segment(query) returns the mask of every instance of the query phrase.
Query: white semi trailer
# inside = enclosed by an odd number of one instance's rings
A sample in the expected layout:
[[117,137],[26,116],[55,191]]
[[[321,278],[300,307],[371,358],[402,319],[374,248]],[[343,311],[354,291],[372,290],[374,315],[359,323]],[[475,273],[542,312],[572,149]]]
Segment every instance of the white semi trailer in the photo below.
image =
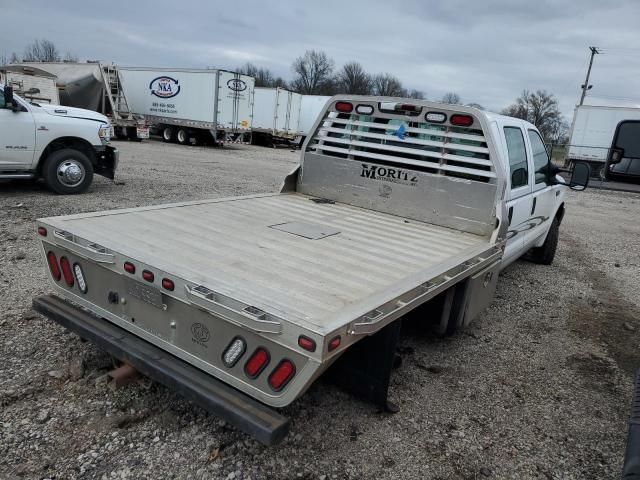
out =
[[254,87],[255,81],[253,77],[221,70],[185,69],[166,69],[131,67],[119,67],[118,70],[124,90],[132,111],[145,117],[162,136],[164,141],[195,145],[212,139],[216,143],[229,141],[251,131],[251,121]]
[[298,126],[298,134],[296,142],[301,145],[304,140],[309,133],[320,113],[331,96],[315,95],[302,95]]
[[299,134],[299,124],[302,100],[304,97],[300,94],[281,88],[255,88],[253,107],[252,140],[255,144],[274,146],[278,144],[287,144]]
[[58,105],[60,104],[58,89],[56,84],[57,76],[38,68],[20,65],[7,65],[0,67],[0,83],[12,87],[14,93],[31,102]]

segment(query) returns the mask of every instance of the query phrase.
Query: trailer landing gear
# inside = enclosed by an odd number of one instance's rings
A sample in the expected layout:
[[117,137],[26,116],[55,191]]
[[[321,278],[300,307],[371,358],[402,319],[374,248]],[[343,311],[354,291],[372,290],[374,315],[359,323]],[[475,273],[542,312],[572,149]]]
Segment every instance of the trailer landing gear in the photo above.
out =
[[402,321],[398,320],[388,325],[375,334],[362,340],[350,348],[334,365],[329,372],[329,379],[342,389],[362,400],[373,403],[385,412],[394,413],[399,411],[399,407],[388,399],[388,389],[392,370],[398,363],[396,352]]

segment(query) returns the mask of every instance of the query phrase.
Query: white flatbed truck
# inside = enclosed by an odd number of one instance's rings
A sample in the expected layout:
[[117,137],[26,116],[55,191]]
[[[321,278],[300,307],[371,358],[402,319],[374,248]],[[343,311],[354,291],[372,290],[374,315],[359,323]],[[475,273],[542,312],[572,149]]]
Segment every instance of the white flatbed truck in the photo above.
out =
[[[38,219],[38,234],[56,295],[35,298],[33,308],[100,346],[147,375],[171,387],[265,443],[277,443],[287,432],[288,420],[272,408],[289,405],[341,356],[345,362],[338,375],[338,383],[361,397],[388,408],[387,391],[402,316],[419,306],[422,318],[443,335],[466,325],[492,301],[500,269],[531,249],[535,261],[552,262],[564,209],[564,182],[554,174],[536,128],[523,121],[470,108],[397,98],[338,96],[327,102],[303,147],[300,166],[285,179],[281,193],[228,198]],[[571,186],[585,188],[589,172],[576,165]]]

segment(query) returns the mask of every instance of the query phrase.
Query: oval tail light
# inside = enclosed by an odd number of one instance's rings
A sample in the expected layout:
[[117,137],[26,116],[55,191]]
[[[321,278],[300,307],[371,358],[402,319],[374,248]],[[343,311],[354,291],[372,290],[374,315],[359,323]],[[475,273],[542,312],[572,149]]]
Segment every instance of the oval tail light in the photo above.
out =
[[279,391],[283,389],[286,385],[292,379],[295,374],[295,366],[290,360],[284,359],[278,365],[268,377],[268,382],[271,388],[275,391]]
[[353,104],[349,102],[342,102],[340,101],[335,104],[335,109],[340,112],[345,113],[351,113],[353,110]]
[[61,273],[55,253],[52,251],[47,252],[47,260],[52,277],[58,282],[61,278]]
[[453,125],[458,126],[462,126],[467,127],[473,124],[473,117],[466,115],[459,114],[455,114],[450,117],[450,123]]
[[65,282],[69,287],[73,287],[75,282],[70,263],[66,256],[62,256],[60,259],[60,264]]
[[253,379],[257,378],[267,365],[269,363],[270,357],[268,351],[261,347],[256,349],[245,365],[244,369],[246,374],[249,378]]
[[77,282],[78,287],[82,293],[86,294],[88,289],[84,273],[81,267],[77,262],[73,266],[73,270],[75,278]]

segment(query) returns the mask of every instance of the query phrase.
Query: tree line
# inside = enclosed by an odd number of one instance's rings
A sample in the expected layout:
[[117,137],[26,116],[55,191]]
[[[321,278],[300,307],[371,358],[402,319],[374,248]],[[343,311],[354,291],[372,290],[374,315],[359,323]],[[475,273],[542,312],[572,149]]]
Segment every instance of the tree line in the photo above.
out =
[[[324,51],[310,50],[294,60],[291,67],[293,78],[288,81],[281,77],[273,74],[269,69],[248,63],[236,69],[240,73],[254,77],[256,87],[283,87],[302,94],[318,95],[351,94],[389,96],[419,99],[427,99],[426,93],[420,90],[405,88],[399,78],[388,72],[370,74],[358,61],[349,61],[337,70],[334,61]],[[530,91],[525,89],[515,102],[503,109],[502,114],[527,120],[538,128],[547,142],[554,143],[567,143],[568,123],[560,112],[557,98],[552,94],[544,90]],[[0,54],[0,66],[11,63],[30,62],[77,62],[78,58],[68,52],[63,56],[53,42],[43,39],[34,41],[26,46],[22,56],[13,51],[10,57]],[[460,95],[455,92],[447,92],[442,98],[434,100],[447,104],[463,104]],[[465,105],[482,109],[482,105],[472,102]]]
[[[336,70],[334,61],[324,51],[308,50],[305,54],[295,59],[291,67],[293,78],[289,81],[273,75],[270,70],[248,63],[235,69],[240,73],[255,77],[257,87],[283,87],[302,94],[321,95],[349,94],[391,96],[421,99],[426,99],[426,95],[423,91],[405,88],[399,78],[388,72],[374,74],[368,73],[358,61],[349,61]],[[567,143],[568,123],[560,112],[557,98],[545,90],[530,91],[525,89],[514,103],[502,109],[500,113],[528,121],[538,128],[547,142],[554,143]],[[442,98],[434,100],[447,104],[463,104],[460,95],[455,92],[446,92]],[[471,101],[467,106],[484,109],[482,105]]]

